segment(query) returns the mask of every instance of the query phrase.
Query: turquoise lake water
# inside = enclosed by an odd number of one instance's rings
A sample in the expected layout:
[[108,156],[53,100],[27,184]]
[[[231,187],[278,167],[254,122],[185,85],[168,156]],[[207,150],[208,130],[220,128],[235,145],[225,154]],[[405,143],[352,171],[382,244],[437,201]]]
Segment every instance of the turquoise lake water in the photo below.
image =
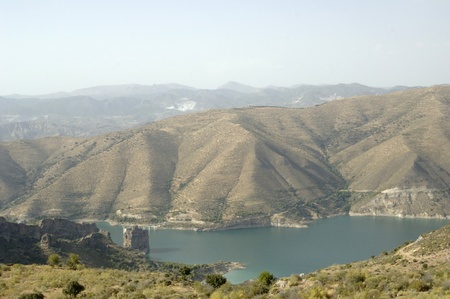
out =
[[[219,261],[234,261],[243,263],[247,269],[232,271],[225,276],[233,283],[237,283],[250,279],[256,278],[261,272],[266,270],[278,277],[284,277],[293,274],[306,273],[335,264],[341,264],[366,259],[385,251],[389,251],[405,242],[417,239],[421,234],[441,227],[446,224],[450,223],[450,220],[432,219],[407,219],[391,217],[359,217],[341,216],[328,219],[323,219],[315,221],[306,228],[280,228],[272,227],[210,232],[203,232],[172,230],[149,230],[151,252],[149,258],[155,260],[178,262],[192,264],[211,263]],[[123,245],[122,226],[112,226],[104,222],[98,222],[97,226],[110,232],[114,242]]]

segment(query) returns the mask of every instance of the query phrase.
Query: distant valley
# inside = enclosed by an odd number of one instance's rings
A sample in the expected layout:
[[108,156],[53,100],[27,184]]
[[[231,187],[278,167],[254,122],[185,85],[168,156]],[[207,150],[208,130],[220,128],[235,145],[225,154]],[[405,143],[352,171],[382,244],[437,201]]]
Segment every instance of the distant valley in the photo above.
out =
[[214,90],[197,89],[179,84],[165,84],[148,86],[135,84],[123,85],[100,86],[82,89],[71,92],[61,92],[47,95],[33,96],[13,95],[0,97],[0,141],[7,141],[21,139],[34,139],[52,136],[86,137],[129,128],[146,123],[177,115],[214,109],[221,109],[256,106],[307,107],[350,96],[384,94],[401,89],[409,89],[409,87],[379,88],[368,87],[360,84],[316,85],[299,85],[287,88],[283,87],[256,88],[234,82],[229,82]]
[[319,106],[306,108],[256,107],[210,110],[167,118],[134,128],[87,138],[57,137],[0,143],[0,214],[12,219],[21,220],[49,217],[61,217],[73,219],[106,219],[119,222],[138,223],[173,228],[222,229],[261,226],[301,226],[313,219],[341,214],[364,215],[383,215],[409,217],[446,217],[450,212],[450,140],[450,86],[437,86],[428,88],[414,89],[382,95],[371,95],[331,101]]

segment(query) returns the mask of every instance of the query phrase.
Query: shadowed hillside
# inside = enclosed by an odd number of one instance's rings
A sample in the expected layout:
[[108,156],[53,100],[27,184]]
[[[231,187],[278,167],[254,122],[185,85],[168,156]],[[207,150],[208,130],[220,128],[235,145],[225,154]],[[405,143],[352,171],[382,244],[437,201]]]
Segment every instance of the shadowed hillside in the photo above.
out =
[[170,227],[227,228],[270,225],[297,226],[310,219],[344,213],[433,217],[445,217],[450,211],[449,199],[450,169],[449,148],[450,86],[437,86],[378,96],[366,96],[334,101],[316,107],[301,109],[262,107],[210,111],[166,119],[134,129],[87,139],[61,138],[47,138],[34,141],[19,141],[0,144],[0,192],[1,214],[17,219],[51,217],[110,219],[119,221],[161,224]]

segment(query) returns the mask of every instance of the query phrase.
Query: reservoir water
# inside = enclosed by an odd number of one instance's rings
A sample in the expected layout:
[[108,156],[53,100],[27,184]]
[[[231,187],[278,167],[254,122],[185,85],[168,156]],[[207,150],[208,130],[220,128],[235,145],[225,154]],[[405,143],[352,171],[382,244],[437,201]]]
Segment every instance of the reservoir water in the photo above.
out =
[[[203,232],[172,230],[149,230],[151,252],[148,257],[154,260],[178,262],[192,264],[212,263],[219,261],[232,261],[243,263],[247,268],[230,272],[225,276],[233,283],[238,283],[250,279],[256,278],[261,272],[266,270],[278,277],[285,277],[293,274],[306,273],[335,264],[341,264],[366,259],[383,252],[391,250],[407,241],[413,241],[426,232],[437,229],[450,222],[450,220],[432,219],[416,219],[388,217],[359,217],[341,216],[328,219],[318,220],[310,224],[308,228],[297,229],[272,227],[209,232]],[[122,226],[112,226],[104,222],[98,222],[97,226],[110,232],[114,242],[123,245]]]

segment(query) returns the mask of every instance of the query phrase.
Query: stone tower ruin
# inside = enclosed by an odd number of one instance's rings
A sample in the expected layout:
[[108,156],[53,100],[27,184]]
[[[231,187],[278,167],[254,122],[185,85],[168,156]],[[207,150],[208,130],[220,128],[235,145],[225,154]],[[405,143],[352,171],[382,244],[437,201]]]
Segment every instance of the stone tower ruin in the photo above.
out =
[[140,228],[137,225],[131,228],[124,228],[123,234],[124,240],[124,247],[130,249],[134,250],[138,250],[146,254],[150,252],[149,238],[148,231]]

